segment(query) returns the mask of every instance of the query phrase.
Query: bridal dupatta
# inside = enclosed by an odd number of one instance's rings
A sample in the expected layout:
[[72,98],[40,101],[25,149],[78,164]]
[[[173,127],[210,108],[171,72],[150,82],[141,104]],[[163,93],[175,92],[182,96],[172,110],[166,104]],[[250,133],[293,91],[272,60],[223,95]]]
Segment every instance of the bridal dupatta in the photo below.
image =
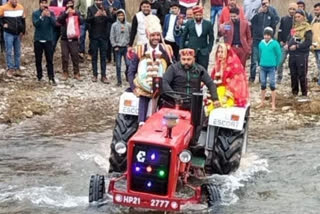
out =
[[223,50],[223,59],[219,60],[215,54],[216,60],[215,65],[211,74],[211,77],[214,81],[217,86],[225,86],[226,90],[232,93],[231,95],[235,102],[235,105],[239,107],[245,107],[249,99],[249,91],[248,82],[245,70],[240,61],[238,57],[231,48],[230,46],[224,43],[219,43],[217,49],[218,51],[219,45]]

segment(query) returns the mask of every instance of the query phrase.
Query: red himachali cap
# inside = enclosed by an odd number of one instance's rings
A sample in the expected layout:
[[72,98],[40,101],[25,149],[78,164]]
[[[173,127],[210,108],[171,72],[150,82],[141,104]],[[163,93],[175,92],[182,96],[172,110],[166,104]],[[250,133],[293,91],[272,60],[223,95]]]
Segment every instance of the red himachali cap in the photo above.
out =
[[196,6],[192,8],[193,14],[199,13],[203,14],[204,10],[203,7],[199,6]]
[[198,2],[198,0],[179,0],[179,4],[187,8],[189,8],[195,6]]
[[194,57],[195,55],[195,51],[193,49],[185,48],[186,49],[181,49],[179,52],[179,53],[181,57],[184,56],[190,56]]

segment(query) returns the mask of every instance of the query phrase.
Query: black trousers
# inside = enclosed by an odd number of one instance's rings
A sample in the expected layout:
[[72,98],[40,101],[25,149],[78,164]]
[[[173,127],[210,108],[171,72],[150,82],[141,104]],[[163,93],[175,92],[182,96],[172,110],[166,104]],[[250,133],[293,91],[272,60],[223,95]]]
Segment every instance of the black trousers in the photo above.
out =
[[44,52],[47,64],[47,69],[49,81],[54,79],[53,60],[53,43],[52,41],[48,41],[44,42],[35,41],[34,44],[34,49],[36,61],[37,77],[39,80],[42,79],[43,75],[42,64],[42,60],[43,52]]
[[176,60],[179,61],[179,46],[175,43],[177,42],[172,42],[165,40],[165,43],[169,45],[170,45],[173,50],[173,54],[174,54]]
[[92,62],[93,74],[96,78],[98,75],[98,54],[100,51],[100,63],[101,73],[101,77],[106,77],[106,69],[107,51],[108,53],[109,49],[107,49],[107,40],[103,39],[91,39],[90,42],[90,46],[92,58]]
[[299,91],[299,85],[300,83],[301,91],[303,96],[307,96],[307,72],[308,58],[308,54],[290,54],[289,59],[289,65],[291,77],[291,83],[292,91],[293,95],[298,95]]

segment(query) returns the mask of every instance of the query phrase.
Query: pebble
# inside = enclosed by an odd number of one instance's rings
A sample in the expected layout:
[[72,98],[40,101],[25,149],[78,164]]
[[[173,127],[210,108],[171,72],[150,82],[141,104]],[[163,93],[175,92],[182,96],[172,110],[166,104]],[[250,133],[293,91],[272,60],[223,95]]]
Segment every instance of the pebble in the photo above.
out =
[[32,118],[33,116],[33,112],[29,110],[30,111],[23,112],[24,115],[28,118]]
[[281,110],[283,111],[287,111],[291,109],[293,107],[289,106],[284,106],[284,108],[283,106]]

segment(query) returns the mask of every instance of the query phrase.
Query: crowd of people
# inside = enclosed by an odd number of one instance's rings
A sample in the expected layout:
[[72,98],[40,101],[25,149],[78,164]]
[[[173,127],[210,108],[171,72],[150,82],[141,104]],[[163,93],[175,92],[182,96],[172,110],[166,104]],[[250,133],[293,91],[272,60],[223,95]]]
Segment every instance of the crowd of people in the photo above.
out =
[[[53,57],[60,38],[62,69],[61,81],[66,81],[71,75],[68,70],[70,57],[73,65],[73,76],[77,81],[82,81],[79,63],[88,56],[92,64],[92,82],[98,82],[99,69],[102,83],[109,84],[106,68],[108,63],[114,58],[116,66],[117,86],[122,86],[122,59],[126,63],[125,75],[133,92],[140,97],[140,109],[146,109],[150,98],[150,84],[154,75],[163,76],[167,88],[175,88],[174,84],[178,84],[180,89],[189,93],[198,89],[198,82],[204,81],[209,88],[213,100],[222,102],[220,94],[215,92],[222,84],[224,88],[223,96],[224,104],[229,101],[236,105],[244,106],[248,98],[248,82],[253,83],[256,79],[257,67],[260,66],[261,104],[257,107],[263,107],[268,79],[272,96],[272,109],[276,110],[276,84],[281,84],[283,77],[283,66],[288,55],[291,80],[292,95],[297,97],[300,89],[302,96],[308,96],[308,65],[310,50],[315,54],[318,70],[317,82],[320,87],[320,3],[314,4],[314,16],[306,10],[306,3],[302,0],[288,4],[288,15],[280,18],[277,11],[268,0],[211,0],[210,20],[204,19],[204,9],[201,1],[193,0],[142,0],[137,12],[129,23],[126,16],[126,0],[39,0],[39,9],[33,12],[32,17],[34,28],[34,50],[36,62],[37,78],[40,82],[43,78],[42,63],[43,52],[46,60],[49,83],[56,86]],[[25,8],[16,0],[2,0],[0,8],[0,20],[6,56],[7,78],[23,75],[20,69],[21,40],[26,30]],[[207,79],[210,54],[215,43],[218,46],[215,63],[211,78],[213,84]],[[246,61],[251,58],[249,77],[246,76]],[[89,48],[86,52],[86,32],[89,32]],[[143,110],[138,121],[143,122],[146,116]],[[214,35],[215,25],[218,30],[216,39]],[[98,66],[98,56],[100,56],[100,66]]]

